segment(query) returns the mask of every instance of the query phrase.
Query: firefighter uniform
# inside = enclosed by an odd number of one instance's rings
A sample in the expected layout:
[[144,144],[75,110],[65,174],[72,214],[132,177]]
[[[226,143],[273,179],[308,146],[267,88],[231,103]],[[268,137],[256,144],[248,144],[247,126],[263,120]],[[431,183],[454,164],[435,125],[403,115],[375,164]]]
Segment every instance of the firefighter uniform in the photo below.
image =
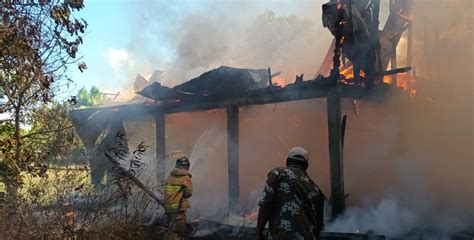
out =
[[166,216],[166,220],[169,228],[167,236],[167,240],[173,240],[184,239],[184,235],[186,227],[186,209],[191,208],[187,199],[192,196],[192,188],[191,175],[189,172],[189,160],[185,157],[177,160],[176,164],[176,168],[173,169],[165,181],[165,200],[164,204]]

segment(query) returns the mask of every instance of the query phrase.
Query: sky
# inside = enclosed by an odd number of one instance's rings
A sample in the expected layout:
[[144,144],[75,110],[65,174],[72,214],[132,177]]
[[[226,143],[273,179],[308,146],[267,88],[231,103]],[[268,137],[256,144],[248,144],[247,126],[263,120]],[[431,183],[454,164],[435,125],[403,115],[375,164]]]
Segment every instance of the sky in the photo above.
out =
[[[246,26],[251,25],[253,20],[269,9],[279,16],[295,15],[299,18],[308,18],[317,26],[318,37],[313,44],[320,45],[319,52],[308,52],[316,65],[319,59],[323,57],[332,38],[327,29],[323,29],[321,21],[321,5],[328,0],[179,0],[175,1],[159,0],[85,0],[83,10],[74,13],[75,18],[84,18],[88,24],[86,34],[83,38],[84,42],[79,48],[79,52],[87,66],[86,70],[82,73],[74,67],[70,72],[73,82],[68,89],[63,89],[61,95],[66,98],[77,93],[81,87],[97,86],[102,92],[111,93],[122,91],[131,85],[137,74],[149,77],[156,70],[169,71],[179,60],[181,38],[186,37],[185,31],[192,32],[189,26],[193,24],[193,18],[197,18],[196,22],[212,23],[212,21],[223,22],[215,24],[220,28],[225,28],[227,23],[237,26]],[[240,30],[233,30],[232,34],[241,35]],[[214,37],[212,31],[204,40]],[[230,44],[226,47],[236,47]]]
[[125,80],[119,74],[119,69],[122,64],[131,64],[126,48],[130,38],[131,26],[128,21],[132,16],[129,9],[133,3],[132,1],[118,0],[86,0],[84,9],[74,15],[75,17],[82,18],[87,21],[88,26],[84,38],[84,43],[80,48],[80,54],[87,65],[87,69],[82,73],[75,69],[72,72],[72,78],[74,82],[72,89],[77,89],[83,87],[89,88],[94,85],[107,91],[114,91],[120,89]]
[[[82,74],[75,68],[71,68],[71,75],[74,83],[70,87],[69,93],[74,93],[83,86],[87,88],[97,86],[101,91],[113,93],[122,90],[132,83],[137,73],[147,77],[156,69],[162,70],[174,60],[175,53],[173,47],[165,43],[170,41],[166,38],[166,29],[181,17],[189,15],[215,6],[216,9],[232,9],[237,6],[239,7],[246,6],[246,16],[256,16],[267,10],[271,10],[278,14],[288,15],[294,13],[311,16],[313,11],[310,7],[305,9],[304,4],[315,6],[315,1],[322,2],[321,0],[310,1],[306,0],[299,1],[285,0],[264,0],[248,1],[226,0],[221,1],[211,0],[181,0],[177,1],[143,0],[86,0],[84,9],[75,13],[74,17],[86,19],[88,26],[84,38],[84,44],[80,46],[80,54],[88,68]],[[145,53],[154,55],[153,63],[143,61]],[[148,47],[145,51],[140,51],[141,45],[144,41],[148,46],[152,40],[154,44],[152,48]],[[315,17],[319,20],[321,15],[318,13]],[[147,16],[147,14],[156,14],[156,16]],[[147,19],[154,22],[147,22]]]

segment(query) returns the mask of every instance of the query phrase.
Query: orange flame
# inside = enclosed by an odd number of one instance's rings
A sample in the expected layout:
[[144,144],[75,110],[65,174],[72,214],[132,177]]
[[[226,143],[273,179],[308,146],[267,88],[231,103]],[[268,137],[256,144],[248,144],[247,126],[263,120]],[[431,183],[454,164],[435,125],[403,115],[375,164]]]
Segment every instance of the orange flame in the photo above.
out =
[[[346,80],[352,79],[354,78],[354,74],[352,66],[351,68],[347,68],[342,70],[340,73],[342,75],[343,75]],[[366,77],[365,71],[361,70],[360,69],[359,76],[363,78],[364,77]]]
[[278,76],[272,78],[272,82],[274,86],[283,87],[287,84],[286,83],[285,79],[282,78]]
[[[409,74],[397,74],[397,79],[396,77],[397,84],[397,88],[399,88],[405,91],[409,91],[409,93],[411,97],[415,96],[417,91],[413,86],[414,81]],[[386,84],[392,84],[394,80],[393,74],[392,76],[384,76],[383,78],[383,82]]]
[[[409,75],[407,74],[397,74],[397,87],[403,89],[403,90],[407,90],[410,89],[411,81],[411,79]],[[394,80],[394,76],[393,75],[391,76],[384,76],[383,78],[383,82],[387,84],[392,84]]]

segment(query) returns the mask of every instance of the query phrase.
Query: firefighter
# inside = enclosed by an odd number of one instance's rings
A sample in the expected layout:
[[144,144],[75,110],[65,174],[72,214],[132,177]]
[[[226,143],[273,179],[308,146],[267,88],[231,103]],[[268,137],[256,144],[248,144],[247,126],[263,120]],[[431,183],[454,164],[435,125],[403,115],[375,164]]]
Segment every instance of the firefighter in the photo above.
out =
[[189,173],[190,163],[187,157],[181,157],[176,162],[175,168],[170,173],[165,182],[165,191],[164,204],[167,224],[169,228],[166,240],[171,240],[184,239],[184,235],[186,227],[186,209],[190,208],[190,206],[187,199],[191,197],[192,193],[192,184],[191,179],[192,175]]
[[263,230],[267,222],[269,222],[269,234],[271,239],[284,240],[300,239],[311,240],[315,240],[319,239],[319,233],[324,228],[323,217],[323,213],[325,196],[319,188],[308,175],[306,171],[309,164],[309,154],[304,148],[298,147],[294,147],[289,151],[285,167],[276,168],[268,173],[268,176],[259,205],[260,206],[257,223],[257,239],[263,239]]

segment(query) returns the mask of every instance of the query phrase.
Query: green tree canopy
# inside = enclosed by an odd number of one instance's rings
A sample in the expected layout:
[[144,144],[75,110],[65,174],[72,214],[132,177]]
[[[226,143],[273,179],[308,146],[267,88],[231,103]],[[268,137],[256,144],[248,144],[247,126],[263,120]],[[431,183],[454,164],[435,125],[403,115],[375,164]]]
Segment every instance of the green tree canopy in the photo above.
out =
[[85,108],[94,107],[105,103],[106,99],[106,98],[100,91],[96,86],[92,86],[89,91],[84,87],[83,87],[78,91],[77,98],[77,102],[76,107],[79,108]]

